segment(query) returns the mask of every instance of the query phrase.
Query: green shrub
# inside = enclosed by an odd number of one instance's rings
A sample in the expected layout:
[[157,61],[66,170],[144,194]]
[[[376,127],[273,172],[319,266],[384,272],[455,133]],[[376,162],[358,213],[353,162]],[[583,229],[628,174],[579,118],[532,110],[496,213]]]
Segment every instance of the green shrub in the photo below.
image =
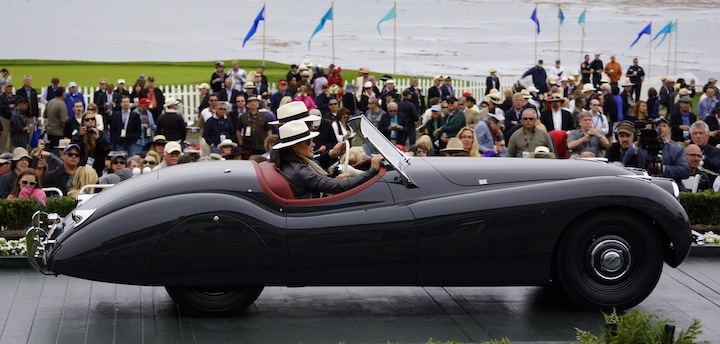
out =
[[720,193],[717,193],[707,190],[696,193],[689,193],[683,192],[680,196],[680,202],[687,213],[690,220],[691,224],[720,225]]
[[18,198],[20,199],[4,200],[0,205],[0,215],[4,220],[4,226],[9,230],[23,230],[28,228],[31,221],[32,215],[35,212],[45,208],[36,198]]
[[61,198],[57,196],[53,196],[46,199],[46,211],[50,213],[56,213],[60,215],[58,216],[64,217],[72,212],[76,206],[76,200],[72,197],[65,197]]
[[61,198],[54,196],[46,199],[47,206],[42,205],[36,198],[24,198],[8,200],[0,200],[0,226],[4,226],[6,230],[14,231],[19,230],[24,230],[29,227],[33,213],[39,210],[58,214],[63,217],[68,215],[76,207],[76,200],[72,197],[65,197]]
[[665,327],[673,322],[661,316],[659,316],[638,311],[631,312],[623,315],[619,315],[614,311],[610,314],[603,313],[606,323],[616,324],[616,330],[611,330],[606,327],[601,327],[603,334],[598,337],[589,332],[576,328],[576,338],[581,344],[622,343],[666,343],[685,344],[698,343],[694,340],[702,333],[702,327],[699,319],[693,319],[692,323],[687,329],[679,331],[677,338],[672,334],[666,334]]

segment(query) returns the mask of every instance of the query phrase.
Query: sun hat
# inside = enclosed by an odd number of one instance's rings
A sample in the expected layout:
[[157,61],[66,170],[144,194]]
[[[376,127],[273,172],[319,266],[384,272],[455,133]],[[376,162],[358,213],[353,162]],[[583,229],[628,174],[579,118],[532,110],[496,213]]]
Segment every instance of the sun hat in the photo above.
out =
[[632,135],[634,135],[636,131],[634,126],[632,123],[623,121],[625,122],[622,122],[617,125],[616,132],[621,133],[626,133]]
[[582,93],[589,92],[595,92],[596,90],[594,86],[590,83],[585,83],[587,84],[583,84]]
[[149,143],[154,144],[160,144],[165,145],[167,142],[166,136],[162,135],[155,135],[152,142]]
[[494,118],[500,123],[502,123],[505,119],[504,115],[499,113],[488,113],[488,116]]
[[463,144],[461,140],[457,138],[454,137],[449,139],[446,148],[440,150],[440,153],[449,152],[460,152],[458,151],[469,152],[463,146]]
[[181,102],[173,97],[170,96],[165,99],[165,104],[163,104],[167,107],[175,105],[182,103]]
[[496,73],[496,69],[494,68],[490,68],[489,72],[492,73]]
[[125,84],[125,79],[118,79],[117,82],[117,84]]
[[252,95],[254,96],[249,96],[246,101],[248,104],[251,101],[260,101],[260,97],[258,96],[256,96]]
[[298,143],[315,137],[319,135],[319,132],[310,132],[304,121],[300,120],[294,120],[282,125],[279,129],[279,143],[275,144],[272,148],[276,150],[292,146]]
[[361,67],[359,70],[359,72],[365,74],[369,74],[370,72],[368,68],[366,67]]
[[17,161],[23,158],[28,158],[26,159],[32,160],[28,153],[26,149],[21,147],[16,147],[13,151],[11,161]]
[[236,143],[229,139],[223,139],[220,144],[218,144],[217,148],[220,149],[227,146],[235,148],[237,145]]
[[554,159],[556,157],[554,153],[550,152],[549,148],[545,146],[539,146],[535,148],[534,152],[531,153],[527,156],[530,158],[552,158]]
[[364,84],[364,88],[372,88],[372,82],[368,81],[367,80]]
[[209,90],[210,88],[210,86],[206,83],[202,83],[197,86],[198,89],[204,89]]
[[610,79],[609,78],[607,75],[605,75],[601,77],[600,81],[601,85],[603,83],[610,83]]
[[633,83],[628,80],[626,80],[622,85],[622,87],[627,87],[634,86],[634,83]]
[[692,99],[691,98],[687,96],[682,96],[684,97],[680,97],[678,101],[681,102],[683,102],[692,103]]
[[247,81],[244,86],[245,89],[254,89],[256,88],[254,83],[251,81]]
[[547,100],[550,102],[562,102],[565,100],[563,96],[561,94],[557,93],[553,94],[552,94],[550,98]]
[[528,90],[526,89],[522,89],[521,92],[520,92],[524,99],[528,99],[532,98],[532,96]]
[[498,104],[502,104],[503,102],[500,97],[499,94],[495,94],[491,93],[487,95],[487,100],[497,105]]
[[321,117],[310,114],[308,110],[306,105],[301,101],[293,101],[282,106],[278,108],[277,113],[277,120],[269,123],[269,124],[273,125],[277,125],[288,122],[296,120],[301,120],[307,122],[316,121],[321,120]]
[[12,158],[12,154],[10,153],[4,153],[0,155],[0,164],[3,164],[10,163]]
[[538,90],[535,86],[531,86],[526,90],[531,93],[533,92],[537,92],[535,93],[539,92],[539,88]]

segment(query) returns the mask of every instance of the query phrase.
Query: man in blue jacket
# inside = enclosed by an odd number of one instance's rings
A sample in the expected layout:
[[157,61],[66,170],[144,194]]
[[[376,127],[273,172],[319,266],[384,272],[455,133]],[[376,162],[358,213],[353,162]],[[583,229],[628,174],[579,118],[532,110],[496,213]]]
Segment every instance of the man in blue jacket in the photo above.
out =
[[527,77],[525,76],[531,75],[532,77],[533,83],[536,88],[538,88],[540,94],[547,93],[548,89],[547,82],[547,77],[545,69],[543,67],[543,59],[539,59],[537,65],[527,70],[522,76],[522,78]]

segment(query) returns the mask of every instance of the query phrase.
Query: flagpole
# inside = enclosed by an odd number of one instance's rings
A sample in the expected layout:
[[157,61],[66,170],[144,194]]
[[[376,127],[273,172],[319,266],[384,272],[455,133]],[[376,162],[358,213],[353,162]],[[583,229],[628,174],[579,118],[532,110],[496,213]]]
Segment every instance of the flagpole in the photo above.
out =
[[676,38],[675,49],[674,68],[674,75],[677,75],[677,62],[678,46],[679,38],[678,23],[678,19],[676,18],[675,26]]
[[[538,34],[537,29],[537,23],[535,23],[534,32],[535,41],[534,42],[534,63],[537,63],[537,38]],[[536,2],[535,10],[535,14],[537,17],[537,11],[536,13],[537,8],[537,4]]]
[[672,44],[672,21],[670,24],[669,42],[668,45],[668,51],[666,65],[666,75],[669,74],[669,68],[670,56]]
[[[585,29],[585,24],[586,20],[583,20],[582,27],[582,31],[581,48],[581,54],[580,59],[583,60],[584,52],[584,47]],[[583,13],[586,13],[586,8],[584,8]]]
[[[561,27],[562,23],[559,17],[558,34],[558,61],[560,58],[561,40]],[[558,14],[559,14],[561,10],[561,6],[559,3],[558,5]]]
[[335,63],[335,59],[334,40],[334,24],[335,20],[334,11],[334,2],[331,1],[331,19],[332,17],[331,23],[332,27],[331,25],[332,47],[332,62],[333,64]]
[[[650,78],[652,62],[652,41],[649,41],[648,44],[649,54],[648,59],[649,57],[648,67],[648,71],[647,75],[648,81]],[[650,37],[652,36],[652,31],[647,35]],[[652,20],[650,23],[650,27],[652,28]]]
[[396,47],[397,43],[396,32],[397,12],[396,7],[396,1],[394,1],[394,8],[393,6],[394,14],[394,19],[393,17],[394,25],[393,29],[394,31],[394,37],[393,41],[394,45],[393,50],[393,77],[396,77]]
[[263,25],[262,44],[262,59],[263,63],[261,64],[265,65],[266,58],[265,57],[265,38],[266,34],[265,25],[266,19],[265,21],[266,14],[265,9],[266,11],[266,2],[263,6],[263,21],[262,19]]

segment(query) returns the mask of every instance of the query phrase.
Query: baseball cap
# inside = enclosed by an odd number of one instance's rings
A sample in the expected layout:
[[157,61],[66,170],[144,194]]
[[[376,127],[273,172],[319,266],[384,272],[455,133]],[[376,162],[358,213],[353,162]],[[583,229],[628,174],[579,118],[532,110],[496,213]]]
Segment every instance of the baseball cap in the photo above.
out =
[[170,141],[165,144],[164,149],[164,153],[170,154],[175,152],[179,152],[182,153],[182,149],[179,143],[174,141]]
[[72,81],[70,83],[69,81],[68,88],[74,87],[78,87],[77,86],[76,82]]
[[79,153],[80,151],[80,146],[77,144],[75,144],[73,143],[68,145],[63,149],[63,153],[67,153],[70,149],[74,148],[78,150]]
[[287,85],[287,81],[283,80],[281,80],[280,82],[279,80],[279,85]]
[[431,111],[439,112],[441,110],[441,106],[436,104],[437,105],[432,105],[431,107]]
[[148,98],[142,98],[139,100],[139,104],[142,105],[150,106],[151,104],[151,103]]

